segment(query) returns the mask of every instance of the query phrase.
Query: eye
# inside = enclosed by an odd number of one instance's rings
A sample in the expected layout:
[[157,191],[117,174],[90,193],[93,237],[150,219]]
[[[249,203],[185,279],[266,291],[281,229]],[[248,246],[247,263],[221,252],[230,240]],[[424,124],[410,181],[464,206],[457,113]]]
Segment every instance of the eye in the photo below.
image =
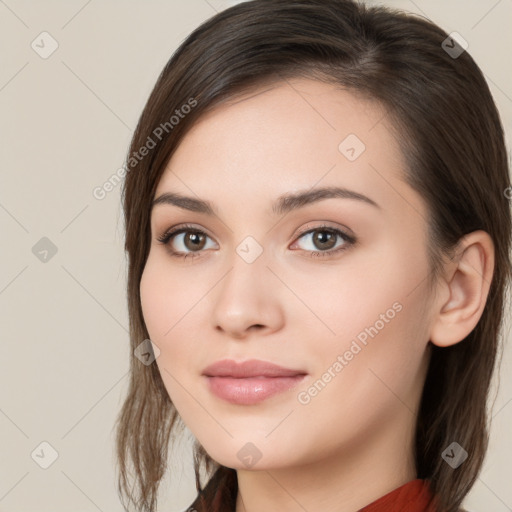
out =
[[199,256],[199,254],[195,254],[212,247],[206,247],[206,239],[210,238],[205,232],[189,225],[182,225],[167,231],[156,239],[164,245],[168,245],[172,256],[180,257]]
[[[306,243],[302,249],[312,257],[318,256],[323,257],[331,256],[347,249],[356,243],[356,238],[336,228],[325,225],[321,225],[313,228],[306,227],[307,231],[303,231],[297,240],[305,239]],[[185,258],[200,256],[202,251],[212,247],[207,247],[207,240],[211,238],[203,231],[190,225],[181,225],[167,231],[156,239],[162,244],[168,246],[172,256]],[[291,247],[293,248],[299,242],[295,242]]]
[[[304,251],[310,252],[310,257],[318,256],[323,257],[331,256],[347,249],[356,243],[356,238],[336,228],[325,225],[321,225],[308,230],[302,233],[298,240],[304,239],[306,242],[303,246]],[[294,245],[298,243],[296,241]]]

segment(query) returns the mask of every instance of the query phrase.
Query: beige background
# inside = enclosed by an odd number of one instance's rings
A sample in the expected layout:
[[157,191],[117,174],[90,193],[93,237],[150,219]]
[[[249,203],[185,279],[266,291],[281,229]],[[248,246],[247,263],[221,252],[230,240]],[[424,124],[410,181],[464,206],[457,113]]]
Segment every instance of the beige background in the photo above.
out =
[[[1,231],[0,300],[1,355],[0,360],[0,512],[122,511],[115,489],[112,425],[126,390],[129,353],[125,293],[125,264],[119,185],[102,200],[93,198],[92,190],[101,185],[122,165],[130,137],[155,79],[177,46],[200,22],[235,2],[215,0],[108,1],[90,0],[56,1],[0,0],[0,133],[2,144],[2,165],[0,173],[0,227]],[[469,51],[483,69],[501,112],[510,142],[512,119],[512,86],[510,64],[512,0],[445,1],[403,0],[382,3],[424,14],[449,32],[458,31],[469,43]],[[496,400],[490,450],[482,473],[465,504],[473,512],[504,512],[512,510],[512,490],[509,467],[512,454],[512,359],[510,342],[503,358],[501,386]],[[189,445],[185,443],[175,465],[175,482],[165,481],[160,510],[175,512],[189,506],[195,494]],[[33,248],[44,236],[51,240],[58,252],[49,252],[45,263],[35,256]],[[45,60],[30,46],[39,42],[38,52],[51,50],[48,35],[43,49],[38,36],[45,30],[58,42],[58,49]],[[58,457],[46,470],[38,465],[51,462],[52,452]]]

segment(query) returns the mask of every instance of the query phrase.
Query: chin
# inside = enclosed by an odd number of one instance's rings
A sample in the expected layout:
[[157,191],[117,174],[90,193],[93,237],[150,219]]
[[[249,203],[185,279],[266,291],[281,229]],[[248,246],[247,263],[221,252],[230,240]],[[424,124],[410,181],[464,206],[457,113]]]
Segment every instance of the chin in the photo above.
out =
[[[208,454],[214,461],[224,466],[238,470],[266,470],[277,469],[300,463],[299,462],[297,450],[291,450],[289,446],[285,446],[276,439],[274,440],[265,439],[265,434],[259,438],[252,434],[239,437],[234,435],[234,432],[231,432],[235,437],[227,439],[222,443],[217,440],[209,440],[209,442],[201,443]],[[293,460],[289,455],[293,454]]]

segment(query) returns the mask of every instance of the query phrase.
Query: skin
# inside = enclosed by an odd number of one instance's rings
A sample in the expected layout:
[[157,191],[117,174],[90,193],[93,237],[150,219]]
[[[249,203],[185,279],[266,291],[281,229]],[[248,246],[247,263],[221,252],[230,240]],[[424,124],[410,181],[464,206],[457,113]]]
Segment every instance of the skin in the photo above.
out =
[[[413,448],[416,414],[428,366],[431,344],[447,346],[461,341],[477,324],[485,304],[494,265],[492,243],[486,232],[473,232],[462,240],[459,255],[446,263],[445,273],[432,294],[428,289],[427,228],[429,219],[422,198],[402,180],[405,165],[384,109],[378,104],[314,80],[299,79],[273,84],[222,105],[202,117],[184,138],[158,184],[155,196],[171,191],[208,200],[214,205],[216,215],[188,211],[173,205],[156,205],[151,215],[152,244],[140,285],[143,314],[152,341],[161,351],[156,361],[169,395],[186,425],[216,462],[237,469],[239,488],[236,512],[321,510],[325,512],[354,512],[416,477]],[[210,393],[201,372],[208,365],[225,357],[240,361],[256,358],[308,372],[301,386],[276,395],[256,405],[232,405]],[[272,214],[271,203],[283,194],[325,186],[341,186],[370,197],[380,208],[352,199],[330,197],[282,215]],[[353,340],[397,303],[402,307],[367,343],[306,405],[298,400],[298,394],[311,388],[350,347]],[[208,234],[198,257],[174,258],[170,250],[194,253],[194,244],[185,245],[183,233],[165,246],[156,239],[170,228],[186,222]],[[356,236],[354,246],[337,237],[333,248],[315,245],[311,235],[300,236],[300,230],[325,224]],[[367,147],[355,161],[349,161],[338,147],[348,134],[355,134]],[[247,263],[235,250],[247,236],[252,236],[264,251],[253,263]],[[250,468],[236,453],[249,442],[258,448],[261,458]],[[327,256],[317,254],[344,245],[346,250]]]

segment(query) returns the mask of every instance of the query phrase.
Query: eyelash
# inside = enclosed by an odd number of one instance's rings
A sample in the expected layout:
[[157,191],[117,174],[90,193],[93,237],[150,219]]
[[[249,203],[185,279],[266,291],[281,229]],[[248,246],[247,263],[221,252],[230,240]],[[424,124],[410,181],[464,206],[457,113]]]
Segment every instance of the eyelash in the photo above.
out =
[[[313,228],[305,228],[305,230],[300,232],[297,240],[308,234],[320,231],[328,232],[337,236],[338,236],[344,240],[345,244],[338,248],[325,251],[305,251],[310,253],[312,257],[318,256],[323,257],[329,257],[346,250],[352,246],[357,242],[356,238],[336,228],[325,225],[320,225]],[[168,246],[172,238],[182,233],[192,233],[206,236],[210,238],[205,232],[190,225],[185,224],[169,230],[157,238],[158,242],[164,245]],[[171,256],[185,259],[188,257],[194,258],[200,256],[201,251],[185,253],[170,250]]]

